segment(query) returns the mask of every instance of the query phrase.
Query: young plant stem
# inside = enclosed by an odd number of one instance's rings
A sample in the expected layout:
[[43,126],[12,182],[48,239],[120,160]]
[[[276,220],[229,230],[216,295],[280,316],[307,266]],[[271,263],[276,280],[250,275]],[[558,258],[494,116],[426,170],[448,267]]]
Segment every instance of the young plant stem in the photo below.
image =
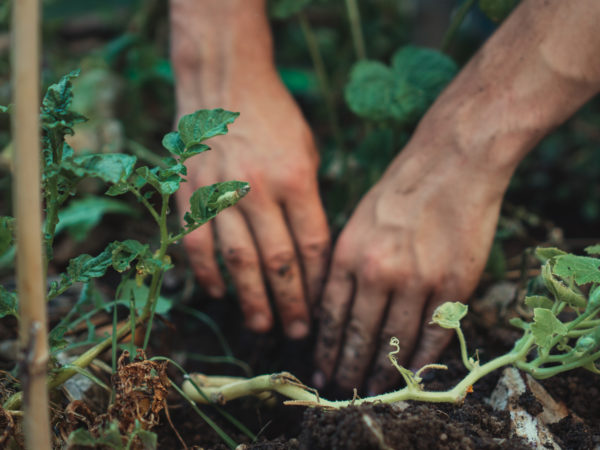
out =
[[50,422],[48,396],[46,385],[46,371],[49,358],[45,293],[44,247],[42,237],[42,204],[41,193],[39,100],[40,28],[40,4],[38,0],[23,0],[13,3],[12,31],[13,35],[12,74],[14,85],[12,128],[15,156],[15,172],[13,189],[16,221],[17,263],[17,287],[19,294],[19,342],[24,357],[21,363],[21,381],[23,388],[25,446],[29,449],[43,450],[51,448]]
[[[148,298],[145,306],[143,315],[149,317],[143,344],[143,349],[146,350],[149,340],[156,308],[157,300],[160,293],[160,289],[164,272],[163,270],[157,270],[152,276]],[[161,211],[158,222],[160,233],[160,247],[158,251],[157,259],[163,263],[166,255],[166,251],[170,243],[167,222],[167,217],[170,195],[162,194],[162,202]]]
[[360,12],[356,0],[346,0],[345,3],[349,21],[352,38],[357,57],[360,61],[366,59],[366,54],[365,43],[362,31]]
[[446,33],[443,38],[441,46],[441,50],[447,53],[449,49],[451,44],[454,39],[457,32],[464,20],[467,14],[475,2],[475,0],[465,0],[458,10],[455,14],[449,27]]
[[401,401],[412,400],[428,402],[444,402],[459,403],[464,399],[472,385],[481,378],[491,372],[501,367],[523,361],[531,349],[534,342],[533,336],[526,336],[516,343],[512,351],[481,366],[475,364],[468,374],[451,390],[443,392],[430,392],[422,390],[412,382],[404,388],[393,392],[375,396],[345,401],[330,401],[319,397],[317,392],[299,382],[295,377],[288,373],[258,376],[250,379],[216,377],[214,385],[210,377],[192,375],[206,396],[199,395],[191,383],[187,382],[183,385],[184,390],[191,398],[200,403],[207,403],[205,396],[212,402],[223,404],[230,400],[248,395],[257,395],[270,391],[274,391],[291,399],[284,404],[322,407],[336,409],[352,405],[370,402],[377,402],[390,403]]
[[462,360],[464,365],[468,370],[472,370],[473,369],[473,365],[470,360],[467,351],[466,341],[465,340],[464,335],[460,327],[455,329],[460,344],[460,348]]
[[323,58],[314,32],[307,18],[304,13],[300,12],[298,18],[317,77],[322,95],[324,99],[330,125],[337,148],[340,153],[345,153],[344,141],[335,106],[335,102],[333,96]]

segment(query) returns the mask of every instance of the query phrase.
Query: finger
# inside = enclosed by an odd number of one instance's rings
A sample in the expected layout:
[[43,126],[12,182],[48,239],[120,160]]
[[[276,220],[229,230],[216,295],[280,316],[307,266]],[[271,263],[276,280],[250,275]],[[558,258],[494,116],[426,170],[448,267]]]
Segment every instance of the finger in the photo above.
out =
[[372,372],[367,383],[367,387],[370,395],[379,394],[397,385],[401,377],[400,372],[390,363],[389,353],[395,350],[390,344],[391,337],[397,337],[399,341],[399,352],[394,355],[400,365],[405,365],[412,352],[417,339],[422,319],[422,306],[425,302],[427,293],[421,286],[406,287],[393,295],[388,313],[380,335],[379,347]]
[[366,371],[371,361],[377,343],[375,338],[378,333],[379,328],[389,296],[387,290],[382,289],[381,285],[364,283],[359,280],[349,323],[346,328],[345,339],[340,355],[340,359],[336,370],[335,379],[337,384],[344,389],[358,388],[364,380]]
[[234,207],[222,211],[215,220],[215,225],[219,246],[227,268],[231,276],[236,289],[247,327],[256,332],[265,332],[272,328],[273,317],[269,303],[260,267],[259,256],[246,222],[242,214],[238,208]]
[[315,353],[315,363],[318,370],[313,376],[313,383],[319,388],[323,387],[326,381],[331,379],[341,344],[344,326],[352,298],[354,283],[351,273],[338,263],[334,260],[331,272],[325,286],[323,300],[320,310],[318,337]]
[[[213,234],[213,224],[209,223],[202,226],[185,236],[183,240],[183,244],[185,248],[193,270],[199,282],[207,291],[210,296],[219,298],[223,296],[225,292],[225,284],[218,266],[215,255],[215,248]],[[176,197],[179,212],[181,216],[189,209],[189,201],[192,191],[189,183],[182,183],[181,188]]]
[[275,203],[267,204],[263,203],[260,211],[254,211],[247,215],[258,247],[265,274],[267,278],[286,334],[293,339],[305,337],[309,330],[309,312],[303,289],[301,273],[293,242],[288,229],[281,208]]
[[458,297],[450,295],[437,295],[430,300],[423,317],[423,323],[419,343],[410,363],[410,367],[417,369],[425,365],[436,361],[452,339],[454,333],[453,330],[446,329],[441,327],[436,324],[430,324],[433,313],[437,307],[449,299],[456,298],[467,298],[465,297]]
[[330,245],[330,237],[326,216],[318,192],[316,181],[307,195],[299,196],[291,196],[286,203],[286,213],[299,254],[304,278],[305,291],[309,305],[314,306],[322,290],[327,267]]

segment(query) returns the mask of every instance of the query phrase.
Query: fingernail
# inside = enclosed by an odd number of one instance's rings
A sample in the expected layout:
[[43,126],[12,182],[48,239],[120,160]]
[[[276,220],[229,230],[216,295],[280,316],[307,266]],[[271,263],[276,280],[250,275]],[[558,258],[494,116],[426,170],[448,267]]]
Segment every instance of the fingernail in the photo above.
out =
[[308,333],[309,329],[307,323],[301,320],[296,320],[289,325],[287,329],[287,333],[290,338],[295,339],[299,339],[305,337]]
[[212,297],[216,298],[220,298],[224,296],[224,289],[222,286],[216,285],[211,285],[213,286],[209,286],[207,290],[209,295]]
[[317,371],[313,374],[312,379],[312,383],[314,387],[318,389],[322,389],[325,385],[326,381],[325,375],[321,371]]
[[248,321],[248,327],[252,330],[260,333],[268,331],[270,327],[270,322],[267,316],[259,313],[252,316]]

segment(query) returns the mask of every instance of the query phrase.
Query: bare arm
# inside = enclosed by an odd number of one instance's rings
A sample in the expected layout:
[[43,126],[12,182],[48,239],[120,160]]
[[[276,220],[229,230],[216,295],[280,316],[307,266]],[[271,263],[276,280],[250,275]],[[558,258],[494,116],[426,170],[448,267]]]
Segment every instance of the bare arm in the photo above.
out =
[[227,136],[211,142],[213,150],[197,158],[190,168],[188,180],[178,198],[181,212],[187,210],[188,198],[198,186],[231,179],[249,181],[252,190],[240,204],[221,213],[214,222],[191,233],[184,243],[198,279],[211,295],[219,297],[224,294],[224,284],[215,259],[215,250],[221,252],[236,287],[247,326],[255,331],[264,332],[273,326],[274,316],[269,305],[266,282],[270,288],[286,334],[294,339],[305,336],[309,329],[309,304],[315,300],[322,286],[329,245],[329,233],[318,192],[316,173],[319,160],[311,133],[299,109],[279,78],[273,62],[272,41],[263,0],[171,0],[172,56],[176,77],[176,90],[179,115],[203,108],[221,107],[242,113]]
[[331,269],[324,293],[316,358],[319,370],[313,380],[317,385],[331,378],[345,388],[357,387],[366,378],[371,392],[380,392],[399,382],[399,375],[387,360],[389,338],[396,335],[402,344],[398,359],[416,368],[437,358],[451,337],[440,328],[428,325],[433,310],[443,301],[467,299],[477,284],[485,263],[494,234],[503,194],[519,161],[548,131],[563,121],[600,89],[600,32],[600,1],[525,0],[465,67],[423,118],[412,138],[381,179],[362,200],[336,244]]

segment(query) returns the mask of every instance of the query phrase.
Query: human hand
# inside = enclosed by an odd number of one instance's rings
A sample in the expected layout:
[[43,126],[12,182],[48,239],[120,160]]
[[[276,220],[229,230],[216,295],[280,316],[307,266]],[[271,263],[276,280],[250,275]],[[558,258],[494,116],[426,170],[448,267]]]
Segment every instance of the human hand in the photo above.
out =
[[250,182],[251,191],[239,205],[222,212],[213,223],[200,228],[186,236],[184,243],[197,278],[212,296],[221,298],[226,288],[215,258],[215,246],[220,251],[236,287],[247,326],[258,333],[272,328],[273,320],[264,279],[268,282],[286,334],[294,339],[305,336],[309,329],[309,303],[314,302],[321,288],[327,261],[329,232],[319,196],[316,175],[319,160],[311,134],[298,108],[274,72],[271,79],[264,76],[253,87],[241,86],[234,94],[237,99],[232,109],[242,112],[226,138],[219,138],[209,143],[213,150],[189,162],[187,183],[183,185],[177,196],[180,211],[187,211],[190,194],[201,186],[232,179]]
[[464,157],[432,133],[422,129],[395,160],[379,183],[372,188],[361,202],[343,231],[336,245],[322,303],[316,357],[319,370],[312,381],[319,386],[331,378],[341,387],[347,389],[360,386],[366,376],[369,393],[379,393],[399,383],[400,375],[388,360],[390,338],[395,335],[400,341],[399,362],[417,368],[436,359],[452,337],[450,332],[429,323],[434,309],[445,301],[466,301],[475,287],[484,266],[494,233],[502,197],[508,178],[504,175],[494,177],[477,167],[469,167]]

